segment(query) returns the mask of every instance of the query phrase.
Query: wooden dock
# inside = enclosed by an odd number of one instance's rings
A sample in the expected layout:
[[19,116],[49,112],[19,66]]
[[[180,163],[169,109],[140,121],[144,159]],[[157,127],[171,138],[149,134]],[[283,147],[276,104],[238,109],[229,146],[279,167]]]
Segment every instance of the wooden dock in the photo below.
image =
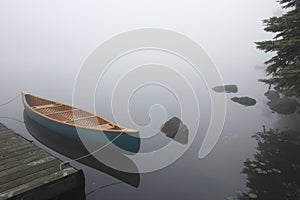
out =
[[65,199],[85,199],[85,194],[84,189],[85,185],[83,171],[75,169],[69,166],[61,170],[60,165],[61,161],[35,145],[29,141],[26,140],[9,129],[0,123],[0,200],[4,199],[43,200],[56,199],[54,200]]

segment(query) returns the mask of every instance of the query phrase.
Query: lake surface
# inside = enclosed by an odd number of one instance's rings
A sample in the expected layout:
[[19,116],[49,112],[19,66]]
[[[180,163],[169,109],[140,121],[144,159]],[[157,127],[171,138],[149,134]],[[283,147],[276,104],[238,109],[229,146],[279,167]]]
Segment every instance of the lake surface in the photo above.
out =
[[[128,127],[140,129],[143,138],[140,152],[150,152],[162,148],[172,141],[158,130],[167,119],[181,114],[180,102],[169,89],[153,83],[140,88],[132,94],[128,108],[134,124],[129,124],[126,113],[119,113],[115,117],[112,110],[129,99],[113,98],[109,94],[114,85],[109,83],[123,74],[118,70],[125,71],[138,64],[159,62],[168,65],[171,69],[160,69],[154,65],[149,68],[141,68],[138,75],[146,79],[157,74],[169,80],[177,77],[172,68],[186,74],[196,92],[201,119],[196,134],[195,139],[187,150],[178,160],[164,168],[153,172],[134,174],[119,172],[102,165],[93,158],[84,160],[84,163],[72,162],[73,166],[83,170],[86,178],[86,191],[88,200],[105,199],[180,199],[224,199],[231,197],[238,199],[249,199],[249,195],[258,195],[258,199],[300,199],[299,184],[296,178],[300,172],[299,150],[300,116],[297,112],[287,115],[275,113],[267,105],[269,100],[263,95],[269,88],[257,80],[265,77],[263,62],[271,56],[255,50],[255,42],[272,36],[263,32],[261,20],[271,15],[279,9],[276,3],[269,1],[262,3],[258,0],[253,2],[239,3],[239,11],[225,10],[218,8],[211,14],[202,7],[199,12],[190,6],[182,11],[194,16],[187,16],[181,24],[177,16],[176,24],[170,25],[172,20],[168,18],[162,20],[145,18],[149,26],[162,27],[174,30],[187,35],[203,47],[219,70],[225,84],[236,84],[239,92],[226,95],[227,110],[225,123],[220,138],[211,152],[204,159],[199,159],[198,155],[209,123],[211,107],[209,93],[215,91],[206,87],[204,77],[193,76],[193,72],[188,70],[190,66],[175,56],[151,50],[132,53],[113,64],[113,70],[95,88],[95,112]],[[73,84],[83,62],[92,50],[112,35],[140,27],[142,23],[135,21],[133,16],[126,17],[129,26],[108,29],[120,23],[116,18],[112,18],[112,25],[100,20],[104,27],[89,28],[94,21],[88,23],[82,19],[75,22],[78,17],[75,10],[80,10],[78,4],[71,8],[71,14],[74,18],[65,16],[63,11],[68,10],[68,6],[64,4],[56,17],[57,22],[61,18],[70,24],[61,32],[54,32],[63,28],[63,23],[54,24],[50,17],[50,11],[43,7],[44,13],[39,13],[50,26],[52,32],[47,32],[47,26],[34,18],[33,14],[26,15],[28,26],[34,30],[25,29],[22,34],[16,32],[21,29],[17,21],[21,16],[13,18],[11,14],[6,13],[13,25],[2,33],[1,39],[6,43],[0,49],[1,54],[0,105],[24,91],[43,97],[72,105]],[[85,154],[85,150],[80,151],[72,150],[72,144],[65,138],[60,140],[58,135],[31,123],[26,124],[10,119],[0,118],[0,122],[63,160],[69,160]],[[24,121],[23,107],[20,96],[17,100],[0,107],[0,117],[7,117]],[[258,101],[255,105],[246,107],[229,100],[235,97],[248,96]],[[188,115],[183,120],[192,131],[193,116]],[[209,18],[214,12],[224,16],[224,21],[220,18],[212,18],[209,23],[204,18]],[[215,23],[220,23],[219,29],[224,32],[220,33],[211,25]],[[183,96],[183,101],[189,102],[190,96]],[[199,28],[191,28],[191,24],[199,24]],[[206,1],[207,6],[213,10],[214,6]],[[158,16],[163,14],[163,10],[158,9]],[[96,10],[92,9],[91,15],[96,15]],[[178,12],[169,14],[176,17]],[[184,87],[179,81],[178,88]],[[180,6],[172,9],[180,11]],[[179,144],[174,149],[184,147]],[[8,30],[15,31],[11,36]],[[243,22],[238,21],[237,18],[243,18]],[[252,13],[257,8],[255,17]],[[88,14],[88,9],[81,12]],[[104,18],[110,15],[106,12]],[[128,76],[134,78],[134,73]],[[88,15],[87,20],[93,18]],[[81,24],[84,28],[80,29]]]
[[[267,137],[272,142],[265,146],[261,144],[258,151],[258,140],[252,137],[259,132],[268,132],[277,128],[279,132],[290,131],[299,132],[299,114],[283,115],[272,112],[267,105],[268,99],[263,95],[268,88],[255,80],[263,75],[263,71],[253,67],[251,77],[236,79],[233,83],[240,83],[238,94],[228,94],[226,120],[221,136],[211,153],[203,159],[198,158],[199,149],[203,141],[203,132],[200,127],[195,140],[189,149],[174,163],[158,171],[136,175],[117,175],[104,167],[99,170],[81,163],[74,162],[70,163],[76,167],[84,170],[86,179],[86,193],[93,192],[88,195],[88,199],[115,199],[121,196],[125,199],[161,199],[165,198],[180,199],[193,199],[197,197],[203,199],[224,199],[230,196],[241,196],[241,193],[247,193],[251,191],[256,194],[261,195],[262,184],[271,184],[274,180],[269,178],[270,174],[257,174],[246,161],[255,159],[254,155],[274,145],[276,149],[279,141],[272,139],[274,133]],[[175,100],[166,101],[163,88],[152,86],[148,86],[134,96],[136,108],[131,108],[133,117],[140,124],[149,124],[149,117],[147,107],[160,102],[160,98],[166,105],[168,117],[178,114]],[[30,133],[22,123],[8,119],[1,119],[1,122],[37,144],[51,153],[64,160],[78,157],[85,154],[81,153],[68,157],[60,153],[72,152],[72,148],[68,150],[67,139],[61,139],[58,135],[56,138],[47,140],[47,135],[43,136],[44,130],[35,132],[38,136]],[[279,179],[283,177],[292,182],[294,176],[290,177],[285,170],[294,167],[299,174],[299,159],[297,159],[299,151],[299,135],[295,137],[289,137],[285,139],[283,134],[282,143],[296,142],[296,148],[292,150],[288,148],[283,148],[279,151],[287,151],[288,157],[284,157],[280,160],[270,164],[269,169],[274,168],[280,170]],[[159,131],[158,127],[154,124],[152,128],[153,132],[149,133],[152,137],[142,140],[141,152],[148,152],[164,146],[172,140]],[[55,88],[60,86],[54,82],[48,85],[48,89],[41,89],[33,83],[39,80],[32,80],[32,89],[26,85],[25,89],[41,96],[71,103],[68,91],[62,92],[55,92]],[[23,108],[20,97],[13,102],[1,108],[1,116],[10,117],[23,121]],[[258,103],[254,106],[246,107],[231,101],[230,97],[240,94],[253,97]],[[19,86],[14,88],[6,89],[7,95],[1,96],[1,103],[6,101],[12,96],[19,93],[25,87]],[[278,187],[267,188],[271,194],[279,192],[284,195],[286,191],[293,192],[292,188],[278,191]],[[98,105],[101,115],[110,117],[110,111]],[[52,143],[62,147],[59,151],[52,147]],[[204,113],[202,118],[204,122],[209,121]],[[158,123],[164,124],[164,116]],[[264,156],[259,161],[266,163]],[[27,83],[25,76],[20,77]],[[202,101],[203,107],[208,102]],[[13,70],[5,72],[13,74]],[[242,173],[245,168],[247,173]],[[257,177],[252,182],[252,177]],[[203,124],[204,130],[207,125]],[[85,161],[89,163],[94,161]]]

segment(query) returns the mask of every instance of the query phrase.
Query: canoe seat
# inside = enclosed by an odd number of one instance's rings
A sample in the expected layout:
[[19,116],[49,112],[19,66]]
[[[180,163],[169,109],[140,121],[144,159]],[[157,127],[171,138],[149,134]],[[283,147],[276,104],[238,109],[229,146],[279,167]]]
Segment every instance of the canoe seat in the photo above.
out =
[[37,106],[33,106],[34,109],[51,108],[56,107],[58,107],[62,105],[60,104],[52,103],[54,104],[49,104]]
[[97,128],[103,130],[108,130],[114,128],[111,124],[107,123],[108,124],[104,124],[93,126],[93,128]]

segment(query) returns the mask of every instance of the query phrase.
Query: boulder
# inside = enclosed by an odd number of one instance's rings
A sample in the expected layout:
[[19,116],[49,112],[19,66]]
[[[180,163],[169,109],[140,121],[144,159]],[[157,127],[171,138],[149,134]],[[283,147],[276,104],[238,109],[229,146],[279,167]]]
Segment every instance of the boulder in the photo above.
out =
[[212,88],[215,92],[222,93],[220,92],[233,93],[237,93],[238,91],[238,87],[235,85],[226,85],[222,86],[217,86],[213,88]]
[[246,106],[252,106],[256,104],[256,100],[249,97],[234,97],[230,99],[232,100],[232,101],[240,104]]
[[188,142],[188,137],[189,131],[187,127],[179,118],[175,117],[172,118],[162,125],[161,130],[162,132],[166,134],[166,136],[182,144],[187,144]]

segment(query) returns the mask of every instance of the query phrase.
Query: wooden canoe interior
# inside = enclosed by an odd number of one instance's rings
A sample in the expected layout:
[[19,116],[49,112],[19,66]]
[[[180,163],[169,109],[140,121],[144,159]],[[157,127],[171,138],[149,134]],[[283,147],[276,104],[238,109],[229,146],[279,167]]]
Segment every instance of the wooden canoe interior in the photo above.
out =
[[113,123],[106,120],[100,117],[74,107],[62,104],[52,101],[44,99],[29,95],[26,95],[26,100],[29,105],[36,111],[48,117],[66,124],[83,126],[83,127],[96,129],[103,130],[122,130],[122,128]]

